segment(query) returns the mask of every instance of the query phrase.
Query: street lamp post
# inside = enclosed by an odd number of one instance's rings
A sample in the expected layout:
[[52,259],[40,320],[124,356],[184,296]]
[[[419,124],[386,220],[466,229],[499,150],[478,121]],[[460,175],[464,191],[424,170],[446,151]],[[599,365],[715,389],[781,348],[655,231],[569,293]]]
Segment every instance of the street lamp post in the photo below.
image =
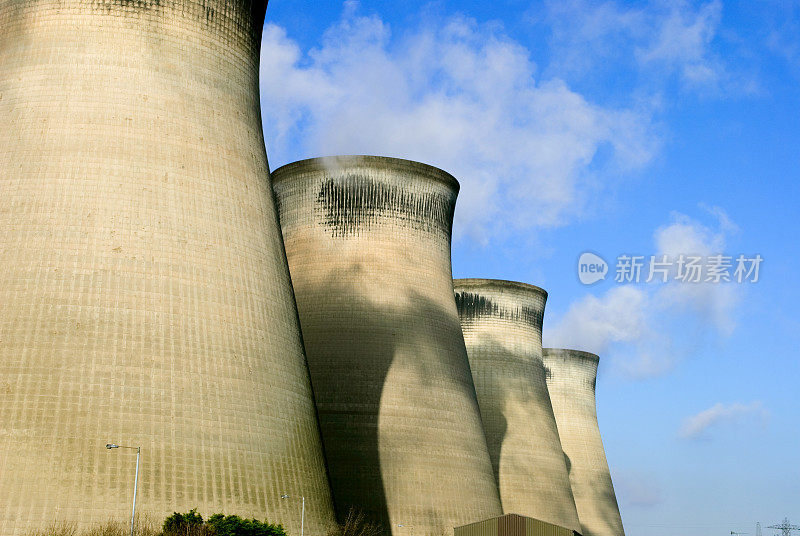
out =
[[136,449],[136,463],[134,487],[132,513],[130,531],[130,536],[134,536],[134,527],[138,482],[139,463],[140,457],[141,447],[136,447],[113,444],[106,444],[107,449],[121,448]]
[[[304,524],[305,502],[305,497],[301,496],[302,505],[301,510],[301,535],[299,536],[304,536]],[[291,496],[286,494],[281,495],[282,500],[283,499],[287,499],[292,497]]]

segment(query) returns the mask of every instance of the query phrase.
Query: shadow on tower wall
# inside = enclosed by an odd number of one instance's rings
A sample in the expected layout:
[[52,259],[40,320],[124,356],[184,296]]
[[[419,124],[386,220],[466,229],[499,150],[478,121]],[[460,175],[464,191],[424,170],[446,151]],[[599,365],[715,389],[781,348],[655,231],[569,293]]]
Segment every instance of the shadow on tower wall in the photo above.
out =
[[475,391],[461,352],[448,346],[463,345],[461,331],[452,311],[408,287],[402,295],[387,295],[361,263],[355,263],[330,271],[326,278],[297,289],[298,304],[311,371],[337,516],[342,521],[352,507],[363,510],[369,520],[381,524],[387,534],[398,521],[413,531],[413,521],[402,516],[425,517],[426,524],[449,530],[439,511],[468,509],[469,499],[463,506],[452,503],[461,499],[445,492],[434,497],[428,484],[414,488],[414,481],[426,483],[437,475],[449,474],[453,487],[470,487],[461,481],[465,451],[472,450],[480,468],[481,446],[466,444],[463,422],[466,415],[478,413],[475,399],[464,395]]

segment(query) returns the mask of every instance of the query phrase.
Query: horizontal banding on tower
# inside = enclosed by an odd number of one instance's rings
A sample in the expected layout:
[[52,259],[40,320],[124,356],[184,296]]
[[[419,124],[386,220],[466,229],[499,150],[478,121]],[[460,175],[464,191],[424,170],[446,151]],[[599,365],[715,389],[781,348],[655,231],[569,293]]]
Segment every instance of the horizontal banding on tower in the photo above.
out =
[[454,299],[450,261],[450,234],[458,184],[449,174],[430,166],[393,158],[366,156],[350,156],[306,160],[278,168],[272,177],[319,415],[337,514],[345,519],[351,506],[363,509],[369,519],[382,524],[386,534],[437,534],[466,523],[495,516],[501,512]]
[[299,534],[302,512],[279,495],[305,496],[305,531],[324,535],[335,520],[310,382],[268,172],[259,105],[259,47],[266,0],[0,0],[0,353],[0,536],[41,532],[54,523],[75,523],[77,531],[130,515],[130,493],[134,485],[134,451],[103,448],[109,443],[140,447],[137,513],[158,521],[173,512],[195,508],[204,516],[221,511],[278,522]]
[[545,348],[543,352],[544,364],[548,371],[547,382],[554,412],[565,455],[569,459],[570,480],[584,536],[624,536],[624,531],[599,429],[596,411],[595,389],[599,357],[591,353],[577,350]]
[[505,513],[516,513],[535,518],[580,532],[580,527],[554,417],[548,394],[542,360],[541,328],[547,293],[539,287],[519,282],[484,279],[456,279],[454,283],[455,295],[482,417],[482,421]]

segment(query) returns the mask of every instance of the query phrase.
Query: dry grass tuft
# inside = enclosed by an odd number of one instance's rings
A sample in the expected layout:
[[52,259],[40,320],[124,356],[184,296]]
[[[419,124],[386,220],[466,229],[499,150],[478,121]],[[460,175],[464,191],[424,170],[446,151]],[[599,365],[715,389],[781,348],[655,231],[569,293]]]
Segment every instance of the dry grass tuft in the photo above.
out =
[[[59,521],[53,523],[45,528],[28,532],[26,536],[130,536],[130,526],[129,522],[125,522],[109,520],[95,525],[79,532],[76,522]],[[152,519],[146,515],[141,516],[137,515],[135,525],[134,536],[159,536],[161,533],[160,526],[154,523]]]
[[78,536],[77,523],[73,522],[60,521],[58,522],[53,522],[45,528],[28,532],[26,536]]
[[344,523],[338,525],[329,531],[326,536],[383,536],[383,532],[380,525],[367,521],[363,512],[355,509],[351,508]]

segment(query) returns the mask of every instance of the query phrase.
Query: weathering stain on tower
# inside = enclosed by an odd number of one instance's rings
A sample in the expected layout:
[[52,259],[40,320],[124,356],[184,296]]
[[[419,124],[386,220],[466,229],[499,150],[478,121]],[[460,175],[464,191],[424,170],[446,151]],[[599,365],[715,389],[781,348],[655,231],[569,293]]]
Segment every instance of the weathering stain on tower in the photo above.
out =
[[223,0],[0,0],[0,347],[0,536],[18,535],[56,521],[76,521],[80,526],[129,515],[135,455],[125,450],[105,450],[106,442],[142,447],[137,510],[158,522],[167,514],[196,507],[204,514],[220,511],[280,521],[299,532],[300,506],[280,498],[281,493],[306,497],[306,525],[314,533],[323,533],[334,516],[294,301],[270,184],[260,119],[258,81],[260,35],[267,1]]
[[384,157],[350,156],[306,160],[290,164],[273,172],[272,179],[308,357],[337,512],[344,517],[351,506],[363,507],[368,515],[396,535],[438,535],[460,525],[502,514],[453,295],[450,248],[453,213],[458,189],[456,179],[441,170],[419,163]]

